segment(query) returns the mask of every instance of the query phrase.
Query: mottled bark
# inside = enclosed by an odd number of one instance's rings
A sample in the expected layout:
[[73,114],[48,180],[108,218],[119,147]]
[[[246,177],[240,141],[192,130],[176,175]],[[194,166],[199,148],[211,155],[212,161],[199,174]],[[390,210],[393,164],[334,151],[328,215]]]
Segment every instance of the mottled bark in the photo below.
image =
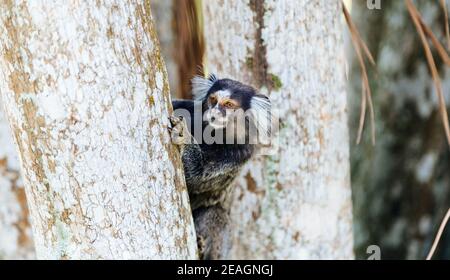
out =
[[[374,148],[370,142],[368,132],[362,144],[353,148],[351,152],[355,226],[355,245],[358,258],[366,258],[366,247],[372,244],[380,246],[382,259],[424,259],[430,248],[438,227],[450,204],[449,148],[446,141],[435,90],[420,39],[403,1],[382,1],[381,10],[368,10],[365,1],[353,1],[353,16],[361,34],[365,37],[377,63],[376,72],[370,79],[373,92],[376,117],[377,144]],[[441,42],[445,42],[445,32],[444,14],[438,1],[415,1],[418,8]],[[354,61],[350,72],[351,90],[351,135],[356,135],[361,87],[358,62]],[[450,69],[441,64],[439,57],[435,56],[440,70],[446,100],[450,102]],[[450,238],[448,230],[439,248],[443,249],[436,257],[450,258],[449,244]]]
[[232,217],[234,229],[234,246],[230,257],[239,258],[314,259],[353,259],[353,245],[349,164],[349,147],[344,66],[343,26],[340,1],[294,1],[290,0],[270,1],[253,1],[205,1],[204,10],[208,69],[224,77],[230,77],[252,84],[261,92],[269,95],[281,121],[276,153],[269,156],[260,156],[249,164],[238,180],[232,210]]
[[3,113],[2,103],[0,97],[0,259],[30,259],[34,258],[34,249],[29,221],[28,209],[22,180],[20,174],[20,166],[9,125]]
[[168,123],[167,117],[171,109],[166,70],[160,54],[148,1],[108,1],[108,3],[87,1],[37,1],[9,0],[0,3],[0,86],[5,107],[20,153],[25,189],[29,206],[35,243],[38,259],[176,259],[196,258],[195,235],[179,155],[170,141],[166,127]]

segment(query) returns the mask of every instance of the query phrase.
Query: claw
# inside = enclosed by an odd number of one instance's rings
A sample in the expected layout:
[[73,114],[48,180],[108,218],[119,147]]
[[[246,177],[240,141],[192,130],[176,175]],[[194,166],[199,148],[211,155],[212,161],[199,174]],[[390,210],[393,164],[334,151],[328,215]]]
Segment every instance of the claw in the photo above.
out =
[[199,257],[199,259],[203,259],[204,258],[204,254],[206,249],[206,241],[203,237],[199,236],[197,236],[197,242]]

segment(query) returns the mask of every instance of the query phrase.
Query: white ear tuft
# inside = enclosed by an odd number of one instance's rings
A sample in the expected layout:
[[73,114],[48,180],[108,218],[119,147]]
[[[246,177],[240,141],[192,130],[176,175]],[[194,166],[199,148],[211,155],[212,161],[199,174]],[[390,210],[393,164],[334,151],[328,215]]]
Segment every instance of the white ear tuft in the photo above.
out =
[[194,99],[197,100],[203,100],[211,88],[218,79],[217,78],[213,73],[212,75],[210,75],[208,79],[205,78],[200,76],[196,76],[191,80],[192,86],[192,94]]
[[264,137],[266,139],[270,138],[271,134],[272,126],[272,122],[271,103],[268,97],[259,94],[252,97],[251,102],[251,108],[254,119],[254,122],[260,135],[260,137]]

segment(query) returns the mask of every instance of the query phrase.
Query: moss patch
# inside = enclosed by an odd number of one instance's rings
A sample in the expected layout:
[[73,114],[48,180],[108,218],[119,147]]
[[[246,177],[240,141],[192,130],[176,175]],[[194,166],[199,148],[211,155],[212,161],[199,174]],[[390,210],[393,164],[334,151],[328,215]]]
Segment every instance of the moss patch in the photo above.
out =
[[281,79],[277,76],[273,74],[270,74],[269,76],[271,81],[272,87],[273,89],[277,91],[281,89],[283,85]]

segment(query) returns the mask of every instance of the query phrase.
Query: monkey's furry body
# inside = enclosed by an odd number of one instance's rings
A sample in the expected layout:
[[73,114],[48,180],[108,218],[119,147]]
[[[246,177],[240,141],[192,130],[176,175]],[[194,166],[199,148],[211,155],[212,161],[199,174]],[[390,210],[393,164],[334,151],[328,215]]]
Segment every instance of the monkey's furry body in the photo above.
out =
[[[185,174],[199,245],[200,256],[204,259],[221,259],[225,257],[231,246],[229,217],[232,189],[232,183],[239,173],[242,167],[253,155],[258,145],[250,143],[249,128],[252,124],[261,131],[261,123],[267,124],[267,120],[262,121],[255,118],[247,118],[242,125],[236,125],[230,119],[231,112],[241,109],[245,110],[254,109],[264,112],[263,117],[270,119],[270,103],[267,97],[257,94],[253,88],[232,80],[226,79],[219,80],[212,75],[209,79],[197,78],[193,79],[193,93],[196,98],[195,100],[174,100],[172,104],[176,117],[171,117],[171,129],[172,141],[180,146]],[[204,139],[194,138],[192,131],[196,126],[200,126],[202,132],[210,126],[213,135],[224,140],[213,143],[205,143]],[[196,101],[201,108],[201,116],[195,116]],[[184,109],[184,115],[188,114],[187,118],[188,124],[180,116],[179,111]],[[234,132],[230,137],[229,129],[232,123]],[[231,136],[234,140],[241,139],[242,141],[235,141],[227,142]]]

